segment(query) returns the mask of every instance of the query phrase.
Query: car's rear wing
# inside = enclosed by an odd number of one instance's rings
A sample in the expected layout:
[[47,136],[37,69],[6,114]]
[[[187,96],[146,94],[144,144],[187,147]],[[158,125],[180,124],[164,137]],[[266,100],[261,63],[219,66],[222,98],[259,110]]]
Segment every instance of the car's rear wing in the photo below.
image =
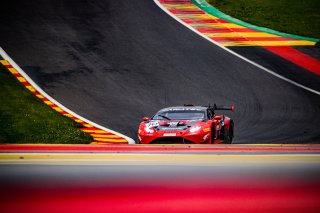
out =
[[231,106],[219,106],[215,104],[213,106],[209,106],[207,107],[213,110],[229,110],[234,111],[234,106],[233,105]]
[[[233,105],[231,106],[219,106],[215,104],[212,106],[211,107],[209,103],[209,106],[204,106],[214,111],[215,110],[229,110],[234,111],[234,107]],[[184,106],[195,106],[192,104],[184,104]]]

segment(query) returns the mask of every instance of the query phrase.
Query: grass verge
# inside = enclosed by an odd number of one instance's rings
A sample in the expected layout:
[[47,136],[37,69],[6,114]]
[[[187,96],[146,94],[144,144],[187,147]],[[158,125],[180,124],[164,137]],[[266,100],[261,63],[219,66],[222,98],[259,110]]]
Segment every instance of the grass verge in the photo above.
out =
[[206,0],[212,5],[221,11],[233,17],[255,25],[265,27],[282,32],[292,34],[316,38],[320,38],[320,15],[319,11],[320,7],[320,0],[308,0],[304,1],[298,0],[280,0],[276,1],[272,0]]
[[0,143],[39,143],[62,144],[89,144],[92,140],[91,136],[78,129],[81,125],[70,119],[60,114],[45,104],[24,87],[4,66],[0,64]]

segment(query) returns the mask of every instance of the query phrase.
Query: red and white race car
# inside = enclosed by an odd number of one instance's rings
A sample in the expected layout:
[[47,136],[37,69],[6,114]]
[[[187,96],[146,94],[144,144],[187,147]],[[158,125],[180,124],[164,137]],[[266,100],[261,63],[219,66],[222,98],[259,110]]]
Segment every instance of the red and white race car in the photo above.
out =
[[150,119],[146,117],[143,120],[140,124],[138,131],[138,143],[145,144],[204,144],[227,143],[232,143],[234,135],[234,124],[232,119],[224,115],[216,115],[215,110],[234,110],[234,106],[228,107],[219,107],[215,105],[206,107],[200,106],[185,105],[185,106],[168,107],[160,110]]

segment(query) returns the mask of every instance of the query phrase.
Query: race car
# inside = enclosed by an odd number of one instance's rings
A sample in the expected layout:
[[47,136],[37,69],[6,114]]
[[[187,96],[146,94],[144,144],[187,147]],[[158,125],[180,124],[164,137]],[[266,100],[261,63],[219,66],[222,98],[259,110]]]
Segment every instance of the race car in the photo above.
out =
[[232,143],[234,135],[234,123],[232,119],[224,115],[219,115],[215,114],[215,110],[230,110],[234,111],[234,106],[229,107],[221,106],[220,107],[214,104],[213,106],[197,106],[189,105],[170,107],[162,109],[155,114],[151,119],[145,116],[139,126],[138,133],[138,143],[143,144],[205,144],[228,143]]

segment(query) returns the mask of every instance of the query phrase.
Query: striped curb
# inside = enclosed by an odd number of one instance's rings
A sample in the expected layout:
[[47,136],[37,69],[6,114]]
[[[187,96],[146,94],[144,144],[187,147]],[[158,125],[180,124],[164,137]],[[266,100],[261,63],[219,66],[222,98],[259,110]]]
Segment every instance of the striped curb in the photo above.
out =
[[224,20],[228,21],[232,23],[238,24],[245,27],[255,30],[272,34],[285,37],[309,41],[318,42],[320,41],[320,39],[313,38],[302,36],[285,33],[264,27],[257,26],[243,21],[232,17],[220,11],[211,5],[205,0],[192,0],[193,3],[198,7],[205,11],[209,14],[216,16]]
[[22,84],[32,93],[37,97],[41,99],[44,103],[56,111],[65,116],[84,126],[84,128],[80,128],[82,131],[92,136],[94,140],[91,144],[108,144],[121,143],[128,144],[129,142],[128,140],[123,137],[102,129],[90,123],[85,121],[77,116],[73,115],[72,114],[67,112],[56,104],[49,100],[45,95],[40,93],[35,87],[31,85],[25,77],[19,73],[17,69],[16,69],[6,60],[0,60],[0,63],[5,67],[6,67],[9,72],[15,76],[18,81]]
[[159,0],[160,4],[164,6],[168,11],[179,19],[207,37],[223,46],[302,46],[310,45],[312,46],[317,43],[314,41],[304,40],[286,37],[264,32],[259,31],[242,26],[238,24],[227,21],[206,12],[202,10],[193,4],[192,0]]

